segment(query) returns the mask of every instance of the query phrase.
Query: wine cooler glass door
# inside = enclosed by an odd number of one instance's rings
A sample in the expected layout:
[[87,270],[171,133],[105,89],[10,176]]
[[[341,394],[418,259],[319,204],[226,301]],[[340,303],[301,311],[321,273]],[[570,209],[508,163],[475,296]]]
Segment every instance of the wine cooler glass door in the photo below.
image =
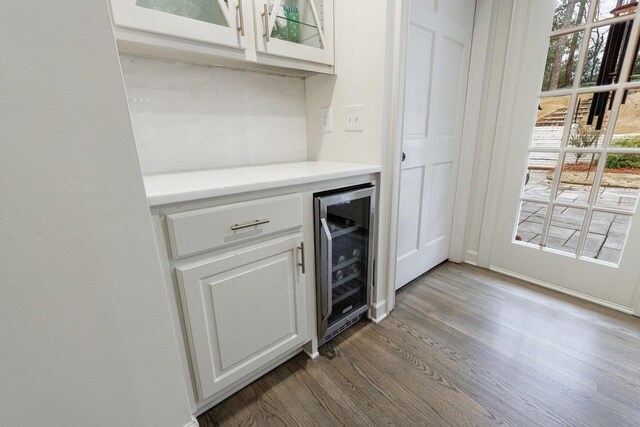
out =
[[357,190],[321,197],[319,203],[320,252],[322,256],[320,262],[320,275],[319,298],[320,302],[319,329],[321,336],[344,319],[360,314],[367,309],[369,300],[369,290],[371,286],[373,265],[372,258],[372,239],[374,206],[373,199],[374,188],[365,188]]

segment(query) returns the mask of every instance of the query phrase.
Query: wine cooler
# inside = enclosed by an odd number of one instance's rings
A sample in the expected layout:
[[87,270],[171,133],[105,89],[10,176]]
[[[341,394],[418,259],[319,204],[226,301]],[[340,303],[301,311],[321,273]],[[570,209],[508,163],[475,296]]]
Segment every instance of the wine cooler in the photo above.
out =
[[371,186],[338,190],[315,195],[316,274],[318,326],[319,345],[322,345],[365,316],[369,306],[370,294],[373,281],[374,259],[374,235],[375,187]]

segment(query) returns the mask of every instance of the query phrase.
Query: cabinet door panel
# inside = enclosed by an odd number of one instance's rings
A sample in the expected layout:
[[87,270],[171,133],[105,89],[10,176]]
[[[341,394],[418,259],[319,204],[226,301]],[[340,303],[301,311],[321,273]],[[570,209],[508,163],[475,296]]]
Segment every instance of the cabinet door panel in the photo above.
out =
[[240,48],[246,47],[246,42],[239,29],[241,7],[239,1],[246,2],[250,0],[111,0],[112,13],[115,25],[182,38]]
[[307,340],[306,315],[306,297],[302,273],[298,267],[301,238],[297,235],[239,251],[194,265],[176,268],[182,295],[198,396],[200,400],[204,400],[259,368],[299,346]]
[[255,0],[256,40],[258,52],[320,63],[330,65],[334,64],[333,41],[333,0]]

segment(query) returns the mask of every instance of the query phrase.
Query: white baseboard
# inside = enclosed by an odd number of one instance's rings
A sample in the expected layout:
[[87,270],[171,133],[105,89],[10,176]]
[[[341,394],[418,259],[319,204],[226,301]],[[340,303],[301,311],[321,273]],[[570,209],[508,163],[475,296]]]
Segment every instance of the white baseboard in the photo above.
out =
[[372,306],[369,311],[369,316],[368,316],[370,320],[377,324],[384,319],[387,315],[387,311],[386,307],[387,303],[385,299]]
[[492,271],[499,273],[518,279],[546,288],[587,301],[628,314],[633,314],[633,309],[625,306],[614,303],[595,297],[550,283],[517,273],[499,267],[491,266],[488,268]]
[[466,255],[464,261],[466,263],[477,267],[478,253],[479,252],[471,250],[467,250]]
[[309,352],[305,349],[304,351],[307,356],[311,359],[316,359],[320,355],[318,351],[314,352],[313,353]]
[[183,427],[199,427],[199,424],[196,417],[194,416],[192,416],[192,421],[191,421]]

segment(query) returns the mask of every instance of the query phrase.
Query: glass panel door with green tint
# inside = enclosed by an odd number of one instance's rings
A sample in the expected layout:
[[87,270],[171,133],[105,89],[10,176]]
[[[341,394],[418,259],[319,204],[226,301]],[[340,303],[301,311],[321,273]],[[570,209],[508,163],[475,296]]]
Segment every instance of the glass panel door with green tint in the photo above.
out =
[[[172,14],[205,22],[217,25],[229,26],[221,7],[217,0],[136,0],[136,6]],[[228,2],[224,1],[224,5],[228,7]]]
[[[179,39],[192,40],[236,48],[243,48],[247,46],[245,34],[246,29],[244,23],[251,21],[250,6],[250,0],[110,0],[114,26],[166,35]],[[245,11],[243,3],[250,8]]]
[[323,28],[322,23],[322,17],[316,14],[322,11],[321,1],[303,0],[269,0],[269,8],[271,16],[275,15],[275,20],[271,30],[271,38],[282,40],[293,43],[301,44],[318,48],[322,48],[322,39],[320,34]]
[[257,37],[259,51],[266,53],[328,64],[333,64],[333,20],[333,0],[260,0],[256,3],[263,5],[261,9],[256,10],[256,17],[262,21],[262,28]]

